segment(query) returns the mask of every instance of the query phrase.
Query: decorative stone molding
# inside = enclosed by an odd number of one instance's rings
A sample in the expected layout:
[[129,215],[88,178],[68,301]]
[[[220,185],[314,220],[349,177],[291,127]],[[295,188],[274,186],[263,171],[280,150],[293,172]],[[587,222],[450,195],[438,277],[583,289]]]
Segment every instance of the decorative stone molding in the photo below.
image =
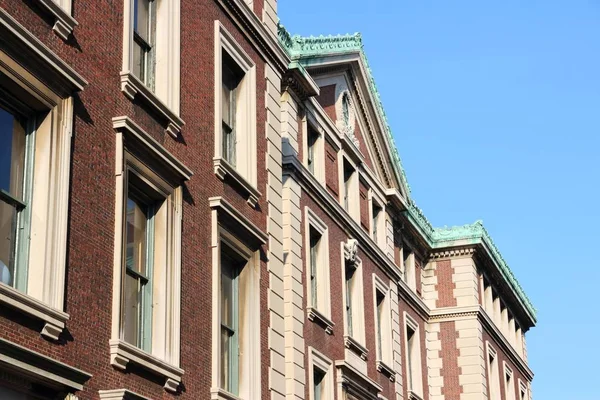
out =
[[376,363],[376,367],[377,371],[383,374],[388,377],[391,382],[395,382],[395,374],[394,370],[383,361],[381,360],[377,360]]
[[145,85],[132,73],[128,71],[125,71],[121,73],[121,89],[125,96],[131,100],[133,100],[137,96],[147,105],[153,109],[156,113],[167,121],[167,126],[164,131],[174,138],[178,137],[185,122],[165,104]]
[[[380,400],[384,399],[381,394],[383,387],[377,382],[373,380],[346,361],[336,361],[335,366],[337,370],[337,382],[345,392],[351,395],[355,398],[369,400]],[[343,395],[339,397],[345,398]]]
[[358,245],[358,241],[355,239],[348,238],[346,243],[344,243],[344,256],[345,260],[356,265],[357,261]]
[[131,391],[127,389],[115,389],[113,390],[100,390],[99,392],[100,400],[152,400],[149,398],[141,395]]
[[327,334],[332,335],[333,333],[333,327],[336,325],[332,321],[323,314],[313,307],[307,307],[307,316],[309,320],[316,323],[324,328]]
[[229,176],[246,194],[247,198],[247,202],[252,208],[256,207],[258,200],[262,195],[253,185],[240,175],[238,171],[234,168],[224,159],[220,157],[213,157],[214,174],[221,180],[225,180]]
[[236,224],[238,230],[236,233],[241,234],[243,233],[247,235],[248,239],[261,245],[267,244],[268,239],[268,235],[262,231],[229,203],[221,197],[210,197],[209,202],[210,208],[216,209],[220,212],[219,217],[219,222],[227,222]]
[[408,399],[411,400],[423,400],[422,397],[413,391],[411,390],[409,390],[408,393]]
[[53,31],[62,39],[66,41],[73,32],[74,28],[78,25],[78,22],[54,0],[36,0],[43,10],[47,12],[55,21],[53,28]]
[[281,91],[292,90],[302,101],[313,96],[318,96],[320,92],[320,88],[302,65],[296,61],[292,61],[290,64],[281,81]]
[[51,307],[40,301],[11,287],[4,284],[0,284],[0,303],[10,306],[30,316],[41,320],[45,322],[40,332],[43,337],[54,340],[58,340],[60,335],[65,327],[66,322],[69,318],[69,314]]
[[362,345],[355,339],[352,336],[346,335],[344,337],[344,343],[345,347],[353,351],[359,355],[361,359],[366,361],[367,359],[368,352],[369,352],[367,348]]
[[42,382],[66,391],[76,391],[83,390],[83,386],[93,375],[21,346],[0,338],[0,366],[15,374],[29,376],[32,380]]
[[467,248],[463,248],[435,251],[430,254],[430,260],[438,260],[442,259],[459,257],[470,256],[474,255],[477,250],[473,247],[469,247]]
[[121,370],[125,370],[130,362],[142,367],[156,374],[165,378],[165,382],[164,386],[165,390],[170,392],[175,393],[181,381],[184,371],[180,368],[170,364],[132,345],[121,340],[110,340],[111,365],[117,369]]

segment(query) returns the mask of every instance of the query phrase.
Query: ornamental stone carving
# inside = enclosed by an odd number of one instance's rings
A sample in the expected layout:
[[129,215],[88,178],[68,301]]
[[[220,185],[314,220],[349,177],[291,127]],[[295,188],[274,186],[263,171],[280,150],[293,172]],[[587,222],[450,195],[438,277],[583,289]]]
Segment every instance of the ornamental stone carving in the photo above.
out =
[[355,239],[348,239],[346,243],[344,243],[344,256],[345,260],[352,263],[356,263],[357,261],[358,245],[358,241]]

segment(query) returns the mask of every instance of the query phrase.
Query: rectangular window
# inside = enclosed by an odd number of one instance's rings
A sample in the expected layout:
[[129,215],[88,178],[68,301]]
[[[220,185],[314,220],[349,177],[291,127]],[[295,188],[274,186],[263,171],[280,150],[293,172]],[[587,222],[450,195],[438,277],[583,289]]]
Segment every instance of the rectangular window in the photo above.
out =
[[315,165],[317,162],[316,158],[317,156],[317,142],[319,138],[319,134],[312,126],[308,125],[307,134],[307,166],[309,171],[315,176]]
[[333,400],[334,387],[333,386],[333,362],[322,354],[317,351],[309,345],[308,350],[309,367],[307,373],[307,384],[310,389],[309,392],[309,400]]
[[353,298],[355,294],[355,289],[356,282],[355,276],[357,272],[355,266],[346,261],[345,266],[345,281],[346,309],[346,313],[347,333],[350,337],[354,335],[353,329],[354,319]]
[[506,400],[516,400],[516,386],[515,382],[513,378],[513,374],[512,369],[509,368],[505,362],[504,366],[505,384],[505,388]]
[[326,395],[324,391],[326,385],[325,378],[327,374],[318,368],[313,367],[313,400],[322,400],[326,399]]
[[319,250],[319,246],[321,239],[321,234],[315,229],[311,225],[310,230],[310,239],[309,237],[310,245],[310,280],[311,298],[312,304],[315,308],[319,303],[318,288],[318,270]]
[[353,175],[355,171],[349,163],[344,159],[343,164],[343,175],[344,183],[343,206],[346,211],[351,212],[350,208],[351,206],[352,186]]
[[239,95],[239,86],[244,76],[243,72],[227,52],[223,51],[222,55],[222,147],[223,145],[222,153],[225,160],[235,168],[236,166],[236,112],[238,107]]
[[22,291],[26,290],[27,270],[26,252],[28,245],[28,232],[23,232],[29,218],[32,187],[25,181],[31,181],[32,165],[31,166],[33,134],[28,134],[27,119],[0,106],[0,281],[5,284],[16,288]]
[[156,0],[133,0],[133,72],[140,80],[143,83],[152,90],[154,89],[155,44],[156,28]]
[[123,340],[146,351],[151,351],[152,321],[152,283],[154,252],[154,220],[155,200],[147,194],[147,190],[143,185],[140,178],[129,172],[129,183],[126,203],[125,222],[125,267],[122,325]]
[[220,297],[221,305],[221,380],[222,388],[227,391],[234,394],[238,395],[238,379],[239,369],[238,365],[239,353],[239,274],[245,263],[245,260],[241,260],[232,255],[224,246],[221,251],[221,293]]
[[406,329],[406,337],[408,349],[407,354],[407,368],[409,388],[411,391],[415,386],[414,380],[415,376],[414,371],[415,362],[414,358],[415,336],[415,331],[411,327],[407,326]]
[[488,344],[488,364],[487,362],[489,393],[490,391],[490,400],[501,400],[500,387],[500,374],[497,357],[497,352]]
[[406,361],[406,365],[408,389],[420,397],[423,395],[422,369],[420,336],[419,331],[419,326],[409,315],[405,313],[405,317]]
[[372,211],[372,237],[375,242],[379,244],[379,231],[378,233],[380,215],[382,210],[382,208],[375,204],[373,204]]
[[404,276],[406,284],[412,289],[416,291],[416,278],[415,261],[415,257],[413,252],[408,248],[404,246],[403,251]]
[[383,356],[383,336],[385,312],[385,295],[377,289],[376,294],[376,329],[377,347],[378,359],[382,360]]

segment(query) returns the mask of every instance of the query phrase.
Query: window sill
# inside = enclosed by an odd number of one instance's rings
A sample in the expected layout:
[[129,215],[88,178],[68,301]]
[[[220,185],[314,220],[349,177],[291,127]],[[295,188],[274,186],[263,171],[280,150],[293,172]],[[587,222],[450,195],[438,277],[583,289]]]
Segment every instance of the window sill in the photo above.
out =
[[152,400],[147,397],[138,394],[129,390],[125,389],[117,389],[115,390],[100,390],[99,392],[100,400]]
[[316,323],[324,328],[327,334],[332,335],[333,333],[333,328],[335,324],[328,318],[323,314],[316,309],[312,307],[307,308],[308,315],[308,319]]
[[344,341],[345,347],[358,354],[362,360],[367,360],[368,350],[368,349],[361,344],[355,339],[349,335],[345,335],[344,337]]
[[377,371],[387,376],[388,376],[389,380],[393,382],[395,381],[395,373],[393,369],[387,365],[384,361],[380,360],[377,360],[376,365]]
[[423,400],[422,397],[413,391],[411,390],[409,390],[408,393],[408,399],[411,400]]
[[69,318],[69,314],[51,307],[40,301],[7,285],[0,283],[0,303],[8,305],[28,315],[39,319],[45,322],[40,335],[53,340],[57,340],[65,327],[66,322]]
[[66,41],[73,32],[74,28],[79,24],[75,19],[53,0],[37,0],[37,3],[54,19],[55,23],[52,30],[62,39]]
[[138,95],[148,105],[154,109],[157,113],[169,122],[165,131],[173,137],[177,138],[185,122],[166,105],[147,87],[134,75],[130,72],[126,71],[121,73],[121,89],[125,96],[131,100],[132,100]]
[[241,400],[240,398],[233,394],[223,389],[219,388],[212,388],[211,391],[211,400]]
[[134,346],[119,339],[110,341],[111,365],[120,370],[125,370],[129,362],[133,363],[159,375],[167,379],[164,385],[165,390],[169,392],[176,393],[184,372],[183,370],[164,361]]
[[220,157],[213,158],[214,172],[220,180],[224,180],[228,176],[232,179],[246,192],[248,204],[253,208],[255,208],[259,198],[261,197],[261,193],[249,182],[243,177],[239,173],[235,168],[224,159]]

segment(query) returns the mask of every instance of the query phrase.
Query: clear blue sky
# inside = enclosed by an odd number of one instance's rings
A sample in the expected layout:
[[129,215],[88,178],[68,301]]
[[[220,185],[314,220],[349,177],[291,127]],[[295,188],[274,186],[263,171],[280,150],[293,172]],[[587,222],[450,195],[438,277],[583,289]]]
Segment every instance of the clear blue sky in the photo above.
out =
[[280,19],[292,34],[311,35],[361,32],[369,62],[373,70],[415,199],[434,225],[458,225],[482,219],[538,311],[538,326],[527,334],[530,364],[535,373],[533,395],[536,400],[598,400],[598,361],[600,357],[600,273],[598,260],[600,256],[600,0],[492,1],[440,0],[434,1],[280,0]]

